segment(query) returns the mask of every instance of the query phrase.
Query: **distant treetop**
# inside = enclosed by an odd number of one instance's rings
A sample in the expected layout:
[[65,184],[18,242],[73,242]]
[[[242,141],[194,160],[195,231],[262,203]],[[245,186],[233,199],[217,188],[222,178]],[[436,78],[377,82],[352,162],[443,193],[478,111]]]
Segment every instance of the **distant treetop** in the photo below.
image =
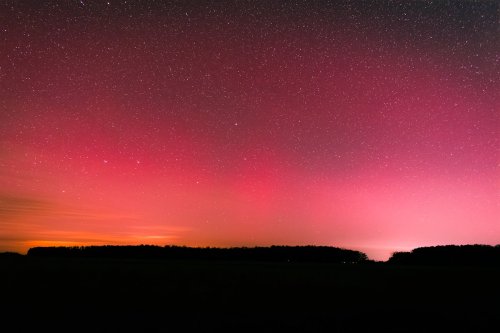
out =
[[33,257],[51,257],[110,258],[136,258],[171,259],[230,260],[243,260],[285,262],[317,262],[340,263],[357,263],[369,260],[366,254],[358,251],[325,246],[278,246],[245,248],[247,247],[223,248],[200,248],[173,246],[166,246],[141,245],[137,246],[102,246],[68,247],[37,247],[29,249],[28,256]]
[[446,246],[423,247],[414,249],[410,252],[395,252],[391,257],[388,262],[392,264],[407,265],[489,265],[500,266],[500,245],[493,246],[487,245],[444,245]]

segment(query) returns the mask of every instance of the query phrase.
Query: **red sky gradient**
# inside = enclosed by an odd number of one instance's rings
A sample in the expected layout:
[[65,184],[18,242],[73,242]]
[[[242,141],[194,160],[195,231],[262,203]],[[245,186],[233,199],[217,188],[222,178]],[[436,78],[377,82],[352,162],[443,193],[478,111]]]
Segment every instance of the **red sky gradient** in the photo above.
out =
[[393,251],[438,244],[500,243],[499,69],[498,4],[494,1],[453,3],[399,2],[395,3],[283,1],[228,2],[54,1],[49,3],[1,1],[0,14],[0,251],[26,252],[29,247],[45,245],[136,244],[207,246],[329,245],[362,250],[374,259],[387,259]]

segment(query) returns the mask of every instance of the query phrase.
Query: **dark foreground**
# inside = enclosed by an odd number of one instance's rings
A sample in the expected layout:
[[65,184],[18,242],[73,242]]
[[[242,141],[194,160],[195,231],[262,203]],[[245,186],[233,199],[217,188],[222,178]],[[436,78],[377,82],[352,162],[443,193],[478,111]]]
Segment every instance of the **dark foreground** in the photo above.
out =
[[35,331],[135,332],[180,332],[185,331],[216,332],[227,330],[238,332],[298,331],[311,332],[486,332],[500,331],[500,267],[443,267],[399,266],[383,264],[269,263],[257,262],[189,261],[72,258],[35,258],[22,256],[0,258],[1,332]]

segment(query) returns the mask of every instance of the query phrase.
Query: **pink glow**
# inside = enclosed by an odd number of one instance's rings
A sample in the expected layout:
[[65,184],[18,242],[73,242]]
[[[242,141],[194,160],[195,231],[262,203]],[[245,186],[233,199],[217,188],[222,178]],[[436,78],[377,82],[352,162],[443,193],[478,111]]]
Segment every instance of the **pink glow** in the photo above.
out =
[[[473,16],[481,28],[464,32],[453,25],[444,36],[437,23],[459,24],[438,11],[429,18],[436,27],[433,31],[407,31],[404,23],[379,25],[366,13],[353,21],[350,9],[339,12],[336,23],[326,24],[329,15],[309,12],[301,26],[281,14],[252,18],[234,8],[211,21],[211,13],[186,9],[182,15],[163,13],[159,8],[147,23],[139,16],[130,19],[126,8],[119,9],[108,19],[96,3],[88,8],[64,7],[58,15],[41,8],[0,8],[7,11],[32,13],[6,19],[3,47],[8,57],[0,56],[0,251],[24,251],[36,245],[107,244],[171,244],[196,246],[315,245],[329,245],[363,250],[373,259],[387,259],[391,252],[436,244],[498,243],[500,238],[499,171],[498,72],[490,55],[495,49],[489,33],[496,33],[495,22]],[[263,22],[270,22],[280,29],[262,33]],[[46,15],[54,15],[52,22],[66,22],[63,28],[46,20]]]

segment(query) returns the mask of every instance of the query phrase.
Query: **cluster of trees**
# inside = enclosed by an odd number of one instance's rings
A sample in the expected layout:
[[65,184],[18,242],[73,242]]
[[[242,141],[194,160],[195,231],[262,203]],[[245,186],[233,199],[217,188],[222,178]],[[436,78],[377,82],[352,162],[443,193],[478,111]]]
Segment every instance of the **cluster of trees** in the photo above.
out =
[[184,260],[188,259],[205,260],[243,260],[285,262],[316,262],[339,263],[360,263],[368,260],[367,255],[359,251],[323,246],[280,246],[262,247],[214,248],[210,247],[200,248],[173,246],[166,246],[140,245],[138,246],[96,246],[74,247],[37,247],[29,249],[28,256],[35,257],[71,257],[100,258],[104,257],[123,258],[161,259]]
[[485,245],[448,245],[444,246],[424,247],[414,249],[410,252],[397,252],[392,255],[387,263],[402,265],[477,265],[486,266],[500,266],[500,245],[493,246]]
[[[165,259],[174,260],[228,260],[283,262],[313,262],[336,263],[372,263],[363,252],[327,246],[288,246],[217,248],[212,247],[200,248],[177,246],[158,246],[150,245],[128,246],[107,246],[50,247],[39,247],[31,248],[28,252],[29,257],[105,258]],[[445,266],[453,265],[500,266],[500,245],[493,246],[485,245],[447,245],[417,248],[409,252],[397,252],[393,254],[387,263],[401,265],[428,265]],[[14,254],[5,253],[3,257],[10,257]]]

